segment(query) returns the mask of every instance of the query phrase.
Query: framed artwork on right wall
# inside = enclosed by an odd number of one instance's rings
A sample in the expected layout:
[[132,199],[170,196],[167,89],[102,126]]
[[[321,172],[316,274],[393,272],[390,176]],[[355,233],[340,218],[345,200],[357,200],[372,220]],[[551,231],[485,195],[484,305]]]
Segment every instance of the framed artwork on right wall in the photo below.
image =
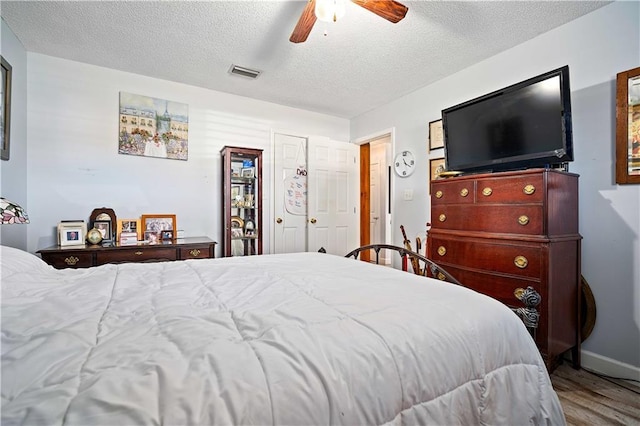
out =
[[616,184],[640,184],[640,67],[625,71],[617,74],[616,106]]

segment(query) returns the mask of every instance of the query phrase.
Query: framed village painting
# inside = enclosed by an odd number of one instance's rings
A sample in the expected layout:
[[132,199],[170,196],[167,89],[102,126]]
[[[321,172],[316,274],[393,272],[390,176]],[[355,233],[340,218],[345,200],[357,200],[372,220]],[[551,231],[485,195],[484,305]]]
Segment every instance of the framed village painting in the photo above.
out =
[[188,105],[183,103],[123,92],[120,92],[119,121],[119,153],[123,154],[182,160],[188,160],[188,132],[189,128],[188,113]]

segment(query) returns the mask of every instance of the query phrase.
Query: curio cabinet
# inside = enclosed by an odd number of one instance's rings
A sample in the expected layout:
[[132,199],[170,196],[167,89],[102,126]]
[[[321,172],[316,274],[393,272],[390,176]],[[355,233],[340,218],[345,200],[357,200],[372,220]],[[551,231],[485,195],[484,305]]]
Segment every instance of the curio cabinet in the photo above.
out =
[[225,146],[221,151],[223,176],[223,233],[224,239],[223,250],[224,256],[244,256],[262,254],[262,150],[258,149]]

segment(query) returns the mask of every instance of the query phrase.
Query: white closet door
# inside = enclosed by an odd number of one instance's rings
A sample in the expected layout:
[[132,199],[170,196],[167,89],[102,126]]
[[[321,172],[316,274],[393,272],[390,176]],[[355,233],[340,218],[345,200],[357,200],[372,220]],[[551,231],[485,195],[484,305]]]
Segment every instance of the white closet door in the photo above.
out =
[[310,137],[308,143],[308,226],[307,230],[308,240],[307,245],[309,251],[317,251],[322,247],[330,254],[344,255],[359,245],[359,150],[356,145],[343,142],[333,141],[327,138],[319,137]]
[[[274,222],[272,226],[272,236],[274,240],[274,253],[281,253],[305,252],[307,248],[307,208],[287,208],[286,203],[293,200],[288,191],[292,190],[291,186],[306,184],[306,177],[298,174],[298,169],[302,166],[306,167],[306,151],[307,139],[302,137],[279,134],[274,134],[274,183],[275,187],[273,192],[275,197]],[[298,176],[294,181],[293,176]]]

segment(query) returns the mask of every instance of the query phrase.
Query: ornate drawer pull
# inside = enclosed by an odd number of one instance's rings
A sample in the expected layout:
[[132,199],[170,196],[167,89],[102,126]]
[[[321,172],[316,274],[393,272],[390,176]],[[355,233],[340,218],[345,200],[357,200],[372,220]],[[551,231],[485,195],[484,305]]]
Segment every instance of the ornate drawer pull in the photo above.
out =
[[436,191],[435,195],[438,199],[442,198],[443,194],[444,193],[440,190]]
[[470,191],[466,188],[464,188],[460,191],[460,195],[463,197],[464,197],[468,196],[469,192]]
[[196,257],[200,255],[201,251],[198,249],[192,249],[189,253],[192,255],[190,256]]
[[143,254],[143,252],[141,251],[137,251],[133,253],[136,255],[138,255],[138,256]]
[[445,247],[443,246],[439,246],[437,250],[437,251],[440,256],[444,256],[445,255],[447,251]]
[[492,189],[490,187],[486,187],[482,190],[482,194],[485,196],[490,196],[492,193]]
[[446,215],[444,214],[440,214],[438,218],[438,219],[440,222],[444,222],[446,219]]
[[66,264],[72,266],[77,264],[79,260],[79,258],[74,256],[70,256],[70,257],[65,258],[64,261]]
[[527,267],[528,263],[528,261],[526,257],[519,255],[514,259],[514,263],[518,268],[523,269]]
[[440,280],[444,281],[446,279],[445,275],[441,272],[438,272],[437,277]]
[[521,215],[518,219],[518,223],[523,226],[527,225],[529,222],[529,217],[525,215]]
[[523,189],[524,194],[528,195],[532,195],[535,191],[535,186],[530,184],[527,184]]

